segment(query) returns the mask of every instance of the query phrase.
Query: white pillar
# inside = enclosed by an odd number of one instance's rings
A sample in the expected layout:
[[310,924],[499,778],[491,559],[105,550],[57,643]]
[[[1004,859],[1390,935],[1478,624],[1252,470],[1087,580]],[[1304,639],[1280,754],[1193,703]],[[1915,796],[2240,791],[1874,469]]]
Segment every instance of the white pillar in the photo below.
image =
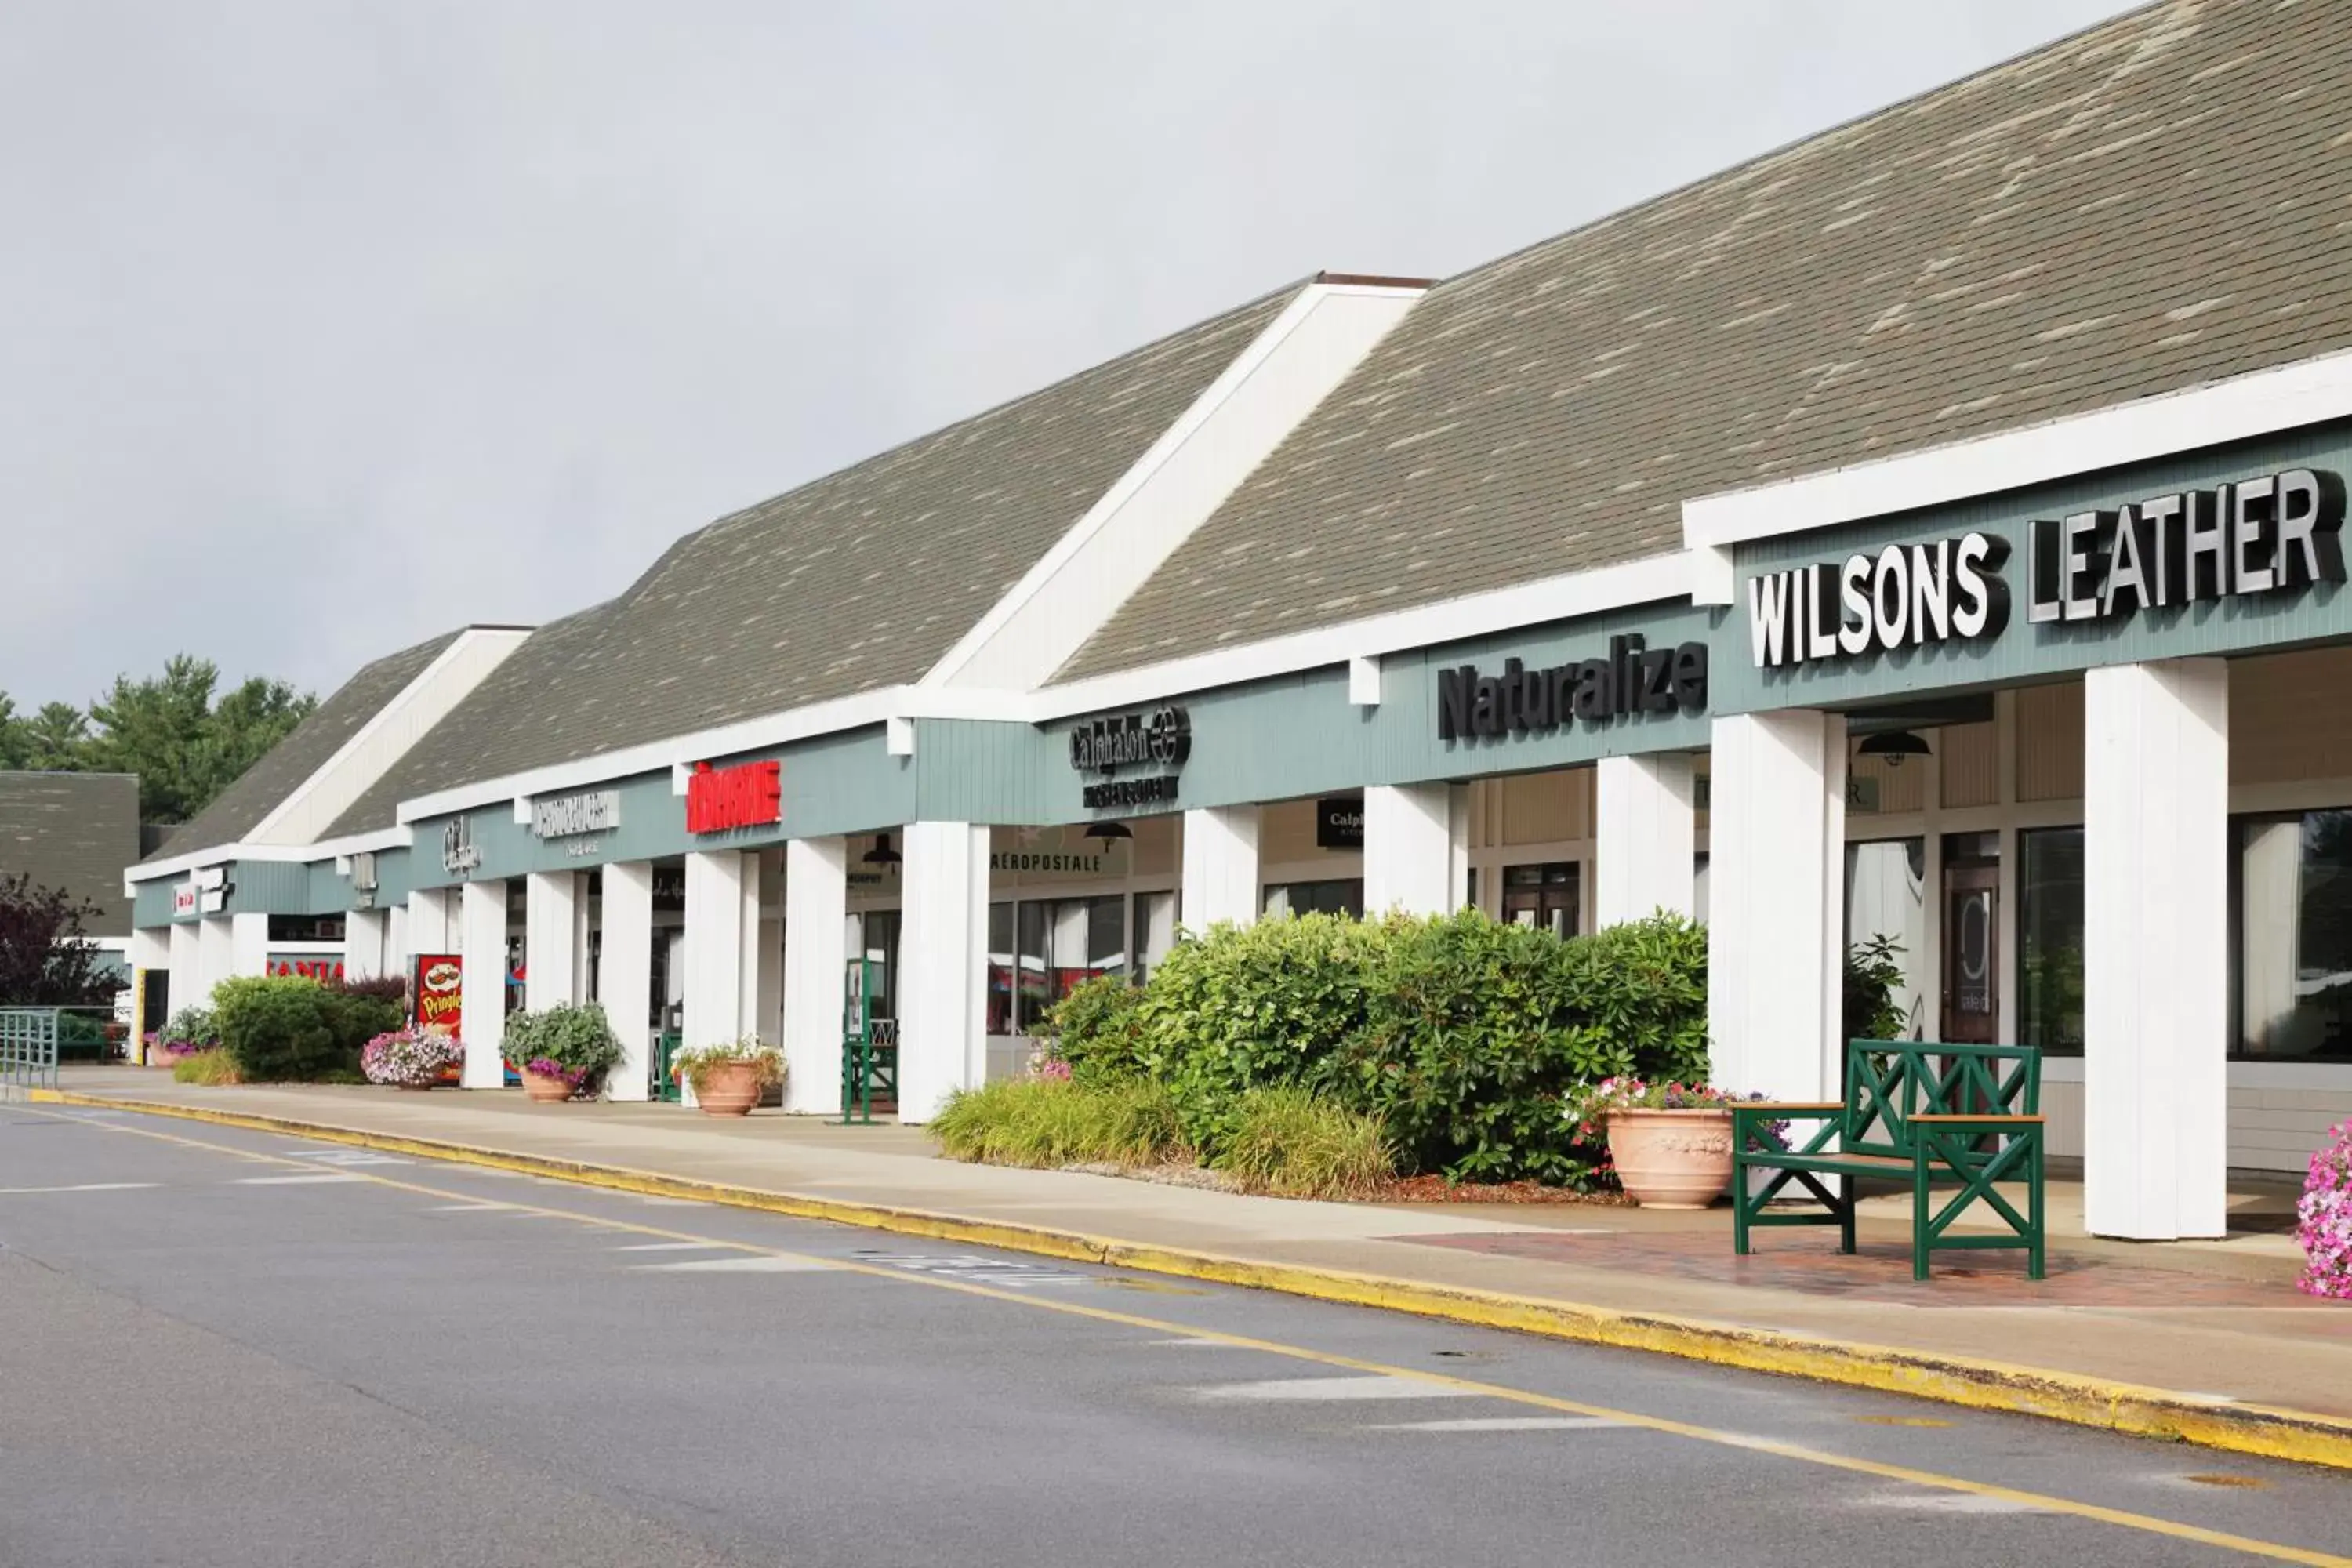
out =
[[200,926],[194,921],[175,922],[170,929],[168,942],[171,978],[167,994],[168,1011],[173,1015],[186,1007],[207,1005],[209,992],[203,981],[200,950]]
[[503,879],[465,883],[460,890],[457,937],[463,967],[460,1037],[465,1047],[460,1083],[467,1089],[499,1089],[505,1084],[501,1052],[506,997],[507,885]]
[[[172,943],[170,927],[133,928],[126,959],[134,974],[134,996],[144,1008],[144,995],[163,992],[167,1004]],[[143,1011],[131,1018],[131,1060],[143,1064],[148,1060],[144,1039],[149,1027]]]
[[2086,1228],[2094,1234],[2139,1239],[2220,1237],[2226,1233],[2228,965],[2228,701],[2225,661],[2204,658],[2091,669],[2085,677],[2084,855],[2084,1195]]
[[840,836],[787,841],[783,878],[785,940],[782,1008],[782,1042],[787,1059],[786,1110],[802,1113],[828,1113],[840,1110],[842,1021],[847,950],[845,909],[847,840]]
[[1246,926],[1257,919],[1261,909],[1259,858],[1260,808],[1255,805],[1187,810],[1181,825],[1181,921],[1186,929],[1200,933],[1221,921]]
[[376,978],[391,972],[388,968],[386,938],[387,910],[351,910],[345,918],[344,963],[346,975],[353,980]]
[[772,1015],[762,1011],[762,1002],[771,983],[770,965],[763,962],[766,931],[761,916],[764,853],[749,851],[743,857],[740,923],[740,951],[737,1017],[737,1034],[761,1036],[774,1043],[775,1037]]
[[412,967],[410,961],[412,951],[408,935],[408,905],[404,902],[395,902],[384,910],[384,934],[385,973],[405,977]]
[[1843,905],[1846,725],[1840,717],[1802,710],[1719,717],[1713,721],[1710,880],[1709,1016],[1714,1081],[1735,1090],[1801,1100],[1836,1100],[1843,1094]]
[[227,917],[229,934],[229,974],[237,977],[260,976],[268,973],[268,914],[260,912],[243,912]]
[[198,989],[208,1006],[213,988],[234,973],[231,916],[205,916],[198,923]]
[[577,966],[577,922],[581,900],[578,873],[568,871],[528,873],[525,891],[524,1002],[527,1008],[539,1010],[580,1000],[582,977]]
[[1453,787],[1443,783],[1431,784],[1368,786],[1364,793],[1364,909],[1369,917],[1397,910],[1414,916],[1450,913],[1457,905],[1455,888],[1456,836],[1452,826]]
[[608,1079],[608,1095],[615,1100],[644,1100],[648,1098],[652,1058],[652,968],[654,868],[650,861],[607,864],[602,870],[598,998],[622,1047],[623,1058]]
[[456,889],[433,889],[412,891],[406,903],[404,962],[419,954],[457,952],[457,921],[455,908],[458,896]]
[[928,1121],[955,1089],[978,1086],[985,1078],[985,976],[989,884],[989,829],[970,824],[932,822],[908,826],[902,869],[903,910],[899,949],[899,1117],[906,1123]]
[[1598,763],[1595,926],[1602,927],[1646,918],[1661,908],[1687,916],[1695,908],[1695,795],[1692,760],[1686,753],[1658,753],[1647,755],[1606,757]]
[[682,1044],[689,1047],[735,1040],[742,1032],[745,984],[744,963],[749,936],[745,929],[746,881],[756,900],[756,858],[737,850],[690,851],[685,859],[685,975]]

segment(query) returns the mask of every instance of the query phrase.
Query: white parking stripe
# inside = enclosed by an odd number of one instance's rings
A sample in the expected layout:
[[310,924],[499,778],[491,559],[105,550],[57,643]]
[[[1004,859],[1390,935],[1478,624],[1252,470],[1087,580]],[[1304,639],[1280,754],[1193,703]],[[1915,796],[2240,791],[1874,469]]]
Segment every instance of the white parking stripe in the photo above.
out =
[[314,1173],[245,1178],[239,1179],[233,1184],[317,1184],[362,1183],[368,1179],[361,1175],[337,1173]]
[[33,1186],[0,1188],[0,1195],[35,1194],[39,1194],[145,1190],[159,1186],[154,1183],[95,1183],[48,1186]]
[[835,1266],[820,1259],[782,1255],[747,1255],[737,1257],[631,1266],[636,1271],[758,1272],[779,1273],[832,1271]]
[[1390,1400],[1475,1397],[1473,1391],[1396,1375],[1267,1380],[1202,1386],[1192,1391],[1205,1400],[1324,1401]]
[[509,1205],[503,1204],[488,1202],[476,1202],[438,1205],[426,1212],[442,1213],[477,1213],[499,1211],[507,1209]]
[[1608,1429],[1628,1429],[1625,1423],[1597,1417],[1495,1417],[1373,1426],[1369,1430],[1455,1433]]
[[696,1250],[708,1251],[719,1249],[719,1244],[713,1242],[689,1241],[661,1241],[656,1242],[623,1245],[614,1250],[627,1252],[644,1252]]

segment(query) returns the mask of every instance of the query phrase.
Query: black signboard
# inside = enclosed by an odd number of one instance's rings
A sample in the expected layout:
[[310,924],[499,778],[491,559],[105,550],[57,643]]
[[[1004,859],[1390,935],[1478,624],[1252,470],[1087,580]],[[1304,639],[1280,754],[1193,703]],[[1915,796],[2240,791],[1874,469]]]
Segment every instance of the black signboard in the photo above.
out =
[[1356,795],[1319,798],[1316,804],[1316,841],[1318,847],[1328,849],[1361,850],[1364,842],[1362,797]]

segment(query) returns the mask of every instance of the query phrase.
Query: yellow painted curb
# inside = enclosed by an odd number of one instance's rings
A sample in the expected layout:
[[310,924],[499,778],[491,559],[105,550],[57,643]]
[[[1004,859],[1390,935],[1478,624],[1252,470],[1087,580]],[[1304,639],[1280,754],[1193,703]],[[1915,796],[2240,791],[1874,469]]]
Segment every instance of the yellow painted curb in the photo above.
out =
[[632,1169],[200,1107],[36,1089],[33,1101],[118,1110],[341,1143],[558,1179],[605,1189],[686,1199],[1277,1292],[1580,1342],[1658,1352],[1724,1366],[1908,1395],[1979,1410],[2032,1415],[2131,1435],[2352,1470],[2352,1421],[2290,1409],[2218,1402],[2162,1389],[1970,1358],[1793,1335],[1777,1331],[1319,1268],[1256,1261],[1192,1249],[1129,1242],[1046,1227],[705,1182]]

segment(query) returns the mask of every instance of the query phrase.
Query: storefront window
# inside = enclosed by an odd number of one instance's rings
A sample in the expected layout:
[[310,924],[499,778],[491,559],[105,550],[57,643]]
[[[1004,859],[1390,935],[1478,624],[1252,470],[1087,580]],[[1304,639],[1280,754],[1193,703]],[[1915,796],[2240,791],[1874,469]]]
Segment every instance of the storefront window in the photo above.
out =
[[1540,927],[1561,938],[1577,934],[1579,921],[1580,869],[1574,861],[1507,867],[1503,873],[1502,916],[1507,923]]
[[2273,1058],[2352,1058],[2352,807],[2332,809],[2240,820],[2235,824],[2237,1051]]
[[1881,940],[1892,945],[1892,956],[1906,976],[1894,999],[1905,1020],[1901,1036],[1918,1039],[1927,1016],[1930,955],[1926,951],[1925,839],[1912,838],[1851,843],[1846,847],[1845,885],[1846,940],[1849,949]]
[[2051,1055],[2081,1055],[2084,1038],[2084,831],[2077,826],[2025,831],[2020,834],[2020,1029],[2022,1042]]
[[862,955],[879,965],[879,991],[877,1017],[898,1018],[897,988],[897,961],[902,914],[898,910],[870,910],[862,915]]
[[992,1034],[1026,1033],[1038,1025],[1054,1004],[1082,981],[1097,975],[1125,973],[1127,967],[1126,899],[1123,895],[992,904],[991,908],[989,1031]]
[[1361,918],[1364,883],[1360,878],[1318,881],[1270,885],[1265,890],[1265,913],[1270,917],[1286,914],[1325,913]]

